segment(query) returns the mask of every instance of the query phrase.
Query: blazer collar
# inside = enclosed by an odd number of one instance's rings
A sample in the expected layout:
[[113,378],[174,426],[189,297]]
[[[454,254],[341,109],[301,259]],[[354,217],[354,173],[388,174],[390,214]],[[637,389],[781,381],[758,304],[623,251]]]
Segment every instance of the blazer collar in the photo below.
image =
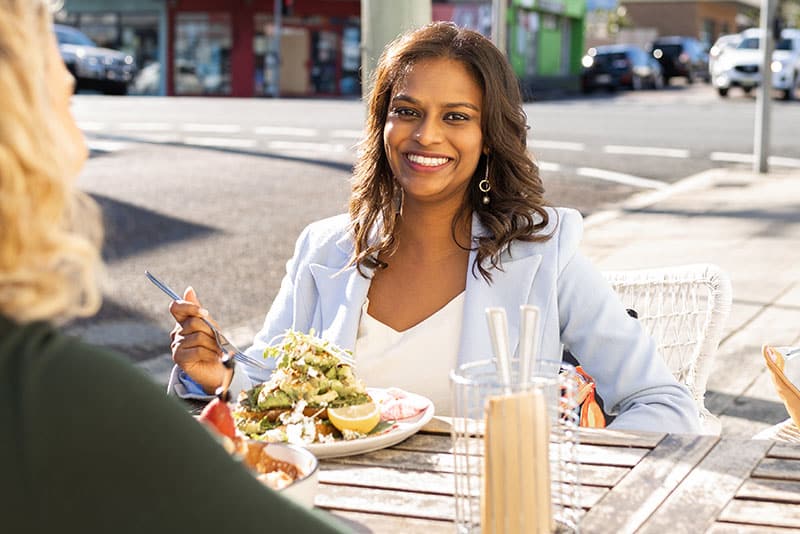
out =
[[[501,270],[492,270],[493,280],[490,284],[477,272],[472,269],[476,256],[476,250],[470,253],[465,294],[462,330],[459,346],[458,364],[491,358],[492,353],[485,313],[486,307],[502,307],[507,309],[510,346],[515,353],[518,345],[519,327],[519,306],[528,303],[534,279],[542,260],[542,255],[537,253],[538,247],[525,243],[516,243],[514,248],[501,254]],[[340,260],[331,265],[311,264],[310,268],[319,296],[319,304],[312,324],[321,336],[342,347],[354,349],[362,309],[369,289],[371,278],[362,276],[354,266],[343,269],[350,257],[353,247],[352,235],[348,230],[337,242],[337,247],[342,253]],[[488,234],[487,230],[481,223],[477,215],[473,214],[472,225],[472,238]]]

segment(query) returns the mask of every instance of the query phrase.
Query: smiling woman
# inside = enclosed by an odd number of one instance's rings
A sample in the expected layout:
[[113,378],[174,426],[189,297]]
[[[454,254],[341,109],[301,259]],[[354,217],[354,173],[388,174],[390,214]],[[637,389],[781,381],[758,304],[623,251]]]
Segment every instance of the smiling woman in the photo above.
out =
[[[450,414],[451,402],[448,374],[456,366],[486,358],[491,352],[484,309],[494,305],[514,310],[523,304],[538,306],[542,313],[538,333],[541,359],[560,359],[562,343],[581,356],[582,367],[595,378],[598,390],[612,412],[620,414],[611,426],[644,430],[691,432],[699,430],[699,417],[688,391],[674,379],[638,322],[631,319],[599,272],[580,254],[581,218],[574,210],[546,206],[542,181],[527,149],[527,125],[517,80],[505,56],[481,34],[440,21],[409,32],[388,45],[379,61],[369,99],[365,133],[355,171],[348,214],[313,223],[301,234],[280,290],[248,354],[259,357],[271,340],[288,329],[316,332],[323,338],[353,353],[360,378],[376,388],[396,387],[432,398],[438,414]],[[220,354],[200,316],[202,308],[192,292],[171,307],[178,322],[172,336],[173,357],[184,373],[175,373],[184,387],[196,395],[219,386]],[[262,371],[248,368],[249,377],[236,373],[233,390],[267,378]],[[510,313],[511,348],[517,344],[518,313]]]

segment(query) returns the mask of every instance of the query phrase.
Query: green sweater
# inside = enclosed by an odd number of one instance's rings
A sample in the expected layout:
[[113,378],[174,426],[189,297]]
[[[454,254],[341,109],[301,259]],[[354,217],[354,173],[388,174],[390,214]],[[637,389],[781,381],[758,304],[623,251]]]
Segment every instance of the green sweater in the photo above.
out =
[[190,416],[179,402],[169,397],[146,376],[117,355],[70,338],[43,323],[20,326],[0,316],[0,531],[11,533],[34,532],[129,533],[234,533],[344,532],[335,519],[324,512],[306,510],[263,486],[240,465]]

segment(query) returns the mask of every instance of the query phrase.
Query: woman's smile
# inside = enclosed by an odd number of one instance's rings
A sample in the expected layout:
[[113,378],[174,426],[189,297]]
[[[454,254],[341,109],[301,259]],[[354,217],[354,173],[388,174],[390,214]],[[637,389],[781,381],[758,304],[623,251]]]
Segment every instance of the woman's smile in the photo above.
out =
[[406,159],[411,167],[415,170],[422,172],[427,172],[439,170],[452,160],[447,156],[427,155],[417,152],[405,153]]

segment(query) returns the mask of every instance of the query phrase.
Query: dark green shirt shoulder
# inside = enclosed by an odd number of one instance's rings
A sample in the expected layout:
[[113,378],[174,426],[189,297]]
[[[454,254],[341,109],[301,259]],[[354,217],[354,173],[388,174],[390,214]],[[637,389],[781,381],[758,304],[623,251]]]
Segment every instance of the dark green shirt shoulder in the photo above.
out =
[[307,511],[261,485],[243,467],[229,457],[214,439],[191,417],[177,400],[170,398],[144,374],[115,353],[71,339],[45,323],[18,325],[0,316],[0,470],[3,474],[0,516],[12,532],[187,532],[196,533],[243,532],[342,532],[338,523],[325,513]]

